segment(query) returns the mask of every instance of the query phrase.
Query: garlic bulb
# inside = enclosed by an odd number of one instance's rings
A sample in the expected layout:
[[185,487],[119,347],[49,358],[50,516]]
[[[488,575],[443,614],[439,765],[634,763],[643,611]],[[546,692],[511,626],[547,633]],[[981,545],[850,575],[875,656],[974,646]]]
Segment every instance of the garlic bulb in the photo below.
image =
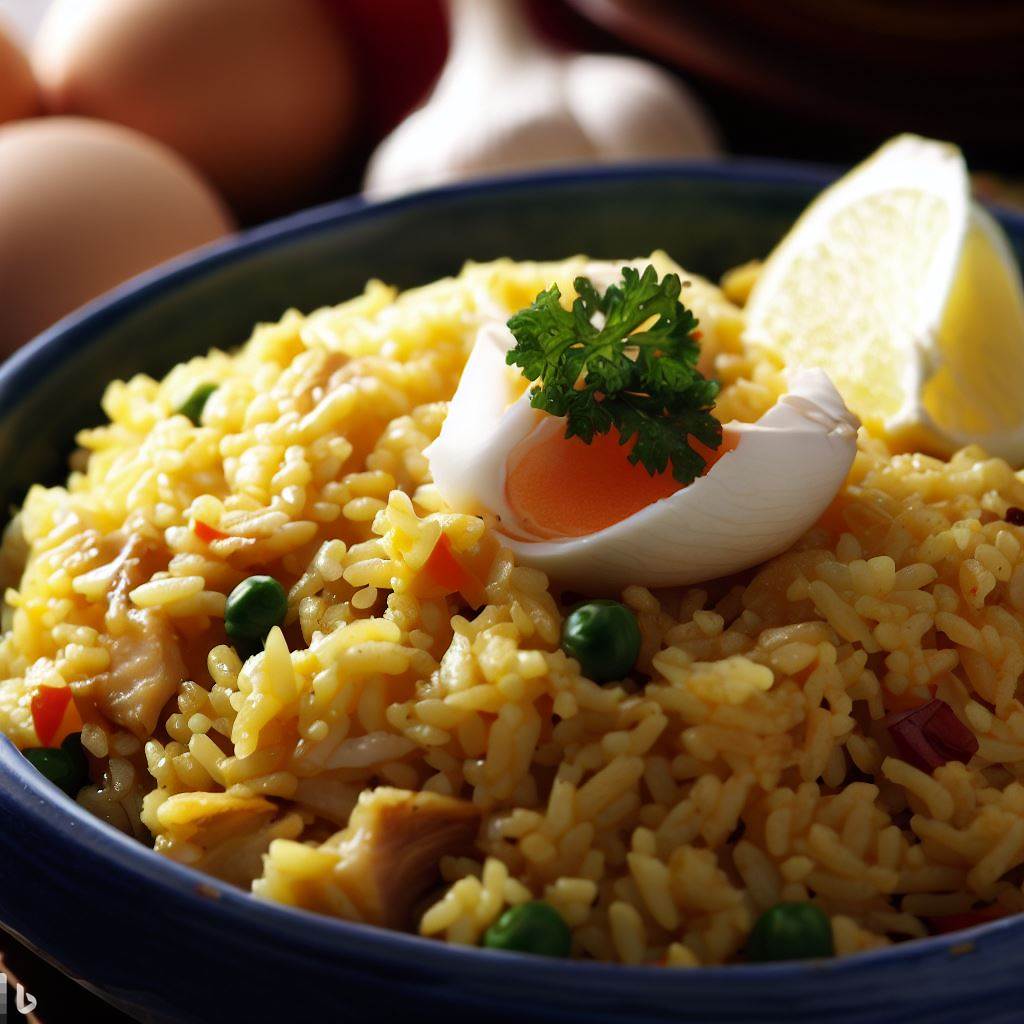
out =
[[717,152],[714,132],[698,104],[672,75],[649,63],[631,57],[558,53],[541,42],[533,33],[516,0],[449,0],[451,44],[448,60],[430,98],[383,141],[370,160],[364,184],[367,193],[377,197],[464,178],[565,164],[708,156]]

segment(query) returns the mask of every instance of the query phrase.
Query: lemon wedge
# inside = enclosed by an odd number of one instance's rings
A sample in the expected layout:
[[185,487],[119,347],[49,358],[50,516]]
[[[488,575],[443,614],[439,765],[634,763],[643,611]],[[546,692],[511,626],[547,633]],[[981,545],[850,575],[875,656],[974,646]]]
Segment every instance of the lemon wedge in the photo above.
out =
[[904,134],[892,140],[816,198],[768,258],[746,305],[746,341],[773,351],[788,367],[813,366],[827,370],[846,402],[870,430],[899,447],[947,452],[972,442],[1017,463],[1024,461],[1024,293],[1017,264],[999,226],[970,200],[966,166],[958,147]]
[[952,448],[978,442],[990,452],[1018,465],[1024,462],[1024,293],[1019,266],[1000,226],[980,207],[972,203],[966,240],[937,337],[936,364],[921,393],[924,426],[930,433],[937,434]]

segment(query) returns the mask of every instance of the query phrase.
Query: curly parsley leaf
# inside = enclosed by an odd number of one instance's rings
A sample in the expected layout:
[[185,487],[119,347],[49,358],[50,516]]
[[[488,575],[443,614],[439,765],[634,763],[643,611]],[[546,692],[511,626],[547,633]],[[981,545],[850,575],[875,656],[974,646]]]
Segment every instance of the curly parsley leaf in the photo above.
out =
[[641,272],[624,266],[621,281],[600,294],[589,279],[581,276],[573,283],[578,294],[569,310],[563,307],[557,285],[540,292],[533,304],[512,316],[507,323],[517,343],[507,354],[507,364],[518,366],[532,383],[531,405],[567,420],[566,437],[579,436],[585,443],[616,428],[622,445],[633,443],[628,458],[654,475],[671,467],[674,478],[685,485],[704,472],[705,460],[690,444],[691,436],[713,450],[722,443],[722,427],[710,413],[720,388],[696,369],[700,349],[693,333],[699,321],[680,301],[681,283],[677,274],[667,274],[660,281],[653,265]]

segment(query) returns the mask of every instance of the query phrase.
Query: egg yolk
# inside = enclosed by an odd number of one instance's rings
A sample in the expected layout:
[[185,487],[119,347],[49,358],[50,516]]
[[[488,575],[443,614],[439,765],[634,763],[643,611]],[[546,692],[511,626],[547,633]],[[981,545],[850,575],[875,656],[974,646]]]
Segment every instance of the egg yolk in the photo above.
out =
[[[577,437],[566,439],[559,424],[559,429],[532,433],[513,448],[509,456],[505,488],[508,505],[524,528],[536,537],[580,537],[602,530],[683,488],[669,470],[653,475],[640,465],[631,464],[627,458],[634,444],[621,445],[618,431],[596,436],[589,445]],[[710,449],[695,438],[690,438],[690,446],[706,460],[705,474],[727,452],[737,447],[738,435],[725,434],[719,449]]]

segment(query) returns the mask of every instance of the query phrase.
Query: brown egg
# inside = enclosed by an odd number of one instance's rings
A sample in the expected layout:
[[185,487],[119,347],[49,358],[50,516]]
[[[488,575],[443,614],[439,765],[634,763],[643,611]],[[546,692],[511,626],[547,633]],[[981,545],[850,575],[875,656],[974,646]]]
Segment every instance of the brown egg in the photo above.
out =
[[80,118],[49,118],[20,121],[0,128],[0,358],[79,305],[137,273],[233,230],[231,220],[217,196],[192,168],[162,144],[123,127]]
[[32,116],[39,111],[39,97],[36,83],[27,59],[14,41],[6,34],[3,24],[0,24],[0,124],[8,121]]
[[33,52],[33,63],[48,107],[58,113],[76,113],[120,122],[158,138],[190,159],[233,203],[250,212],[281,209],[319,182],[349,134],[353,114],[351,61],[334,19],[318,0],[57,0],[45,19]]

